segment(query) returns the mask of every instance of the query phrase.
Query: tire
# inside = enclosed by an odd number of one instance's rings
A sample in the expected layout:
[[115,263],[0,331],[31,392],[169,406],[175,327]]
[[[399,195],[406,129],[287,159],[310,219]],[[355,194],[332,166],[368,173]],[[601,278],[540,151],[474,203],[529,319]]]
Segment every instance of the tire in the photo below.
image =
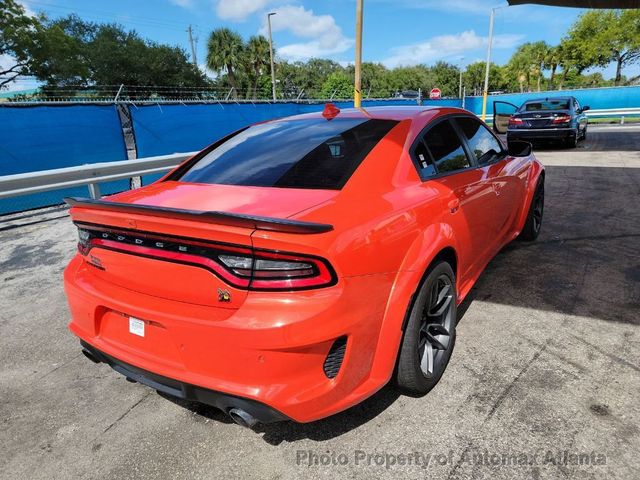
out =
[[544,210],[544,183],[541,179],[538,184],[529,208],[524,227],[518,238],[524,241],[532,241],[536,240],[540,232]]
[[408,319],[398,357],[395,379],[398,388],[408,394],[420,396],[426,394],[438,383],[448,364],[455,344],[456,334],[455,330],[457,318],[457,302],[455,275],[450,265],[444,261],[439,261],[431,266],[418,290],[408,315]]
[[577,148],[579,136],[579,132],[576,130],[575,134],[571,136],[568,137],[565,141],[564,145],[568,148]]

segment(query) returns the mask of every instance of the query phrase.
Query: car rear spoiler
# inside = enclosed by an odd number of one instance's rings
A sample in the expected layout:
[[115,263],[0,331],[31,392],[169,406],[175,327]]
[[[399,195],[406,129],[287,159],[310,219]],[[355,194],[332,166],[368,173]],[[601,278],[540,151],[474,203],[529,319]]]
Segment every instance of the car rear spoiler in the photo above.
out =
[[63,199],[69,206],[97,210],[103,210],[146,215],[167,218],[188,220],[262,230],[303,234],[314,234],[327,232],[333,230],[333,225],[310,222],[250,215],[213,211],[200,211],[163,207],[122,203],[78,197],[67,197]]

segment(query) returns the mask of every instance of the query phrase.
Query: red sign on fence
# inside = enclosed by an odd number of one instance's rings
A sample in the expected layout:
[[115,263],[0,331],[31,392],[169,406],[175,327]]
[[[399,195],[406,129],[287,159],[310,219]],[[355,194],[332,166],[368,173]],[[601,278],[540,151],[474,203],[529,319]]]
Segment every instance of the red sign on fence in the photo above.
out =
[[441,97],[441,90],[438,88],[433,88],[430,92],[429,94],[429,98],[432,99],[440,99]]

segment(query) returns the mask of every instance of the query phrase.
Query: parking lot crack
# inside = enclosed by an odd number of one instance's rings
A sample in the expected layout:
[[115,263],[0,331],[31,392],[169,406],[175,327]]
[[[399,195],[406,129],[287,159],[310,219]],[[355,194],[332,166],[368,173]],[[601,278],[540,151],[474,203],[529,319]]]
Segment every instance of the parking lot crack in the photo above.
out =
[[568,333],[573,337],[591,348],[596,351],[612,360],[616,363],[620,365],[626,366],[640,373],[640,367],[614,354],[605,351],[599,347],[595,345],[572,333]]
[[69,364],[82,355],[81,353],[78,353],[68,360],[58,365],[54,368],[45,373],[40,377],[37,379],[40,380],[46,377],[60,369]]
[[136,407],[150,395],[153,392],[149,391],[142,397],[137,401],[130,407],[118,418],[107,427],[102,433],[103,434],[107,433],[107,432],[119,422],[123,419]]
[[533,356],[525,365],[520,371],[511,381],[499,396],[494,403],[491,408],[483,424],[487,422],[495,413],[505,399],[507,397],[518,381],[527,371],[530,367],[540,356],[546,349],[547,345],[543,344],[539,350],[537,350]]

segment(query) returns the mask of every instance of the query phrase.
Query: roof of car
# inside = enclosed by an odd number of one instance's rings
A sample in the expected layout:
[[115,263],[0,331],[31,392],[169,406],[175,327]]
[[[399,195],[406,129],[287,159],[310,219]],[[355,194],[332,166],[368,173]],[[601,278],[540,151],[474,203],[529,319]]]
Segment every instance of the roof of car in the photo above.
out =
[[[353,108],[341,109],[335,118],[362,118],[385,119],[398,120],[413,119],[425,115],[434,116],[441,112],[450,113],[463,113],[472,114],[460,108],[451,107],[429,106],[378,106],[376,107]],[[300,119],[323,118],[323,111],[309,113],[286,118]]]
[[575,97],[569,96],[555,96],[551,97],[543,97],[526,100],[524,103],[540,102],[547,101],[564,101],[573,99]]

